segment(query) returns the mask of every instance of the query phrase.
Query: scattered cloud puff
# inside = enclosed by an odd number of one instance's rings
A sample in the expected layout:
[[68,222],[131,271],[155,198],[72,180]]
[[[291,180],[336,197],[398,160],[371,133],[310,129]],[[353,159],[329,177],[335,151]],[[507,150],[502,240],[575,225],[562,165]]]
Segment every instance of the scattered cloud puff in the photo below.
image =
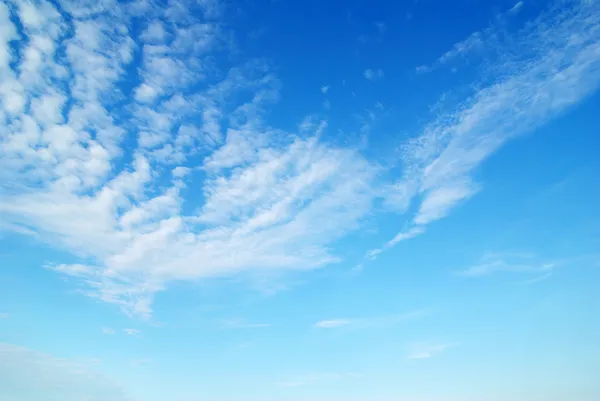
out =
[[378,80],[384,77],[384,73],[382,69],[366,69],[363,74],[366,79],[372,81]]
[[[213,70],[204,67],[217,57],[231,61],[229,36],[220,20],[224,10],[214,2],[120,2],[109,0],[84,8],[78,2],[64,1],[59,9],[53,2],[40,0],[35,3],[20,2],[13,12],[0,2],[0,122],[6,133],[0,138],[1,228],[33,236],[80,258],[81,263],[51,263],[45,267],[76,279],[84,294],[120,306],[126,314],[151,317],[153,296],[173,282],[235,275],[260,276],[266,273],[314,269],[341,260],[333,248],[337,240],[359,228],[380,198],[396,213],[406,213],[413,204],[417,211],[405,229],[370,256],[424,232],[426,226],[441,218],[482,189],[471,175],[480,163],[507,141],[537,127],[592,93],[600,85],[599,3],[588,1],[549,11],[512,37],[512,50],[489,65],[489,73],[502,72],[492,85],[483,85],[456,112],[426,125],[421,133],[403,146],[399,161],[403,174],[391,182],[378,161],[368,159],[357,149],[321,140],[327,121],[308,124],[296,132],[283,132],[265,121],[266,112],[279,98],[280,83],[264,60],[250,60]],[[366,80],[383,78],[382,69],[364,71]],[[142,21],[139,35],[132,35],[133,20]],[[125,80],[140,83],[131,89],[122,84]]]
[[323,94],[327,94],[330,88],[329,84],[321,87],[321,91]]
[[127,335],[136,336],[140,335],[141,333],[141,331],[136,329],[129,328],[125,328],[124,330],[123,328],[123,332],[127,334]]
[[20,400],[37,400],[41,398],[50,400],[73,401],[103,401],[107,400],[122,401],[132,401],[133,399],[126,395],[121,386],[85,365],[73,362],[67,359],[55,357],[29,349],[5,343],[0,343],[0,388],[11,389],[13,394],[18,394]]
[[459,345],[455,343],[427,342],[418,342],[409,345],[408,350],[407,359],[426,359],[431,358],[437,355],[443,351],[449,348]]
[[10,314],[6,313],[0,313],[0,319],[6,319],[10,317]]
[[106,327],[102,327],[101,330],[103,334],[108,335],[113,335],[115,334],[115,330],[111,328]]

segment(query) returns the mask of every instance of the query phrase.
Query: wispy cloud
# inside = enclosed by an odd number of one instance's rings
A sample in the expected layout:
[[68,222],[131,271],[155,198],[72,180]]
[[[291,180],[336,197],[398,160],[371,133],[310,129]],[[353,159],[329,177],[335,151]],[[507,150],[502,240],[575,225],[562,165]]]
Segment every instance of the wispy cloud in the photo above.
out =
[[503,35],[503,26],[507,19],[520,11],[524,3],[520,1],[503,13],[497,14],[492,24],[484,30],[473,33],[463,41],[458,42],[449,50],[443,54],[431,65],[423,65],[416,68],[416,73],[425,73],[430,72],[437,68],[454,62],[459,59],[465,60],[470,56],[482,52],[495,50],[496,47],[501,39],[500,36]]
[[103,334],[108,335],[113,335],[115,334],[115,330],[111,328],[106,327],[102,327],[101,330]]
[[11,316],[7,313],[0,313],[0,319],[6,319],[10,317]]
[[498,273],[542,273],[548,278],[552,270],[559,264],[556,262],[541,262],[532,255],[528,254],[508,253],[504,254],[500,253],[498,254],[488,254],[483,256],[478,264],[457,272],[457,274],[466,277],[480,277]]
[[245,329],[262,328],[266,328],[272,325],[268,323],[255,323],[249,322],[244,319],[226,319],[221,321],[221,326],[225,328],[232,329]]
[[331,328],[338,328],[349,324],[353,321],[346,319],[333,319],[329,320],[322,320],[315,323],[315,327],[328,329]]
[[[0,140],[1,229],[20,232],[66,250],[86,263],[65,264],[58,260],[46,267],[75,279],[84,294],[118,305],[128,314],[151,317],[153,296],[173,282],[235,275],[260,276],[266,273],[314,269],[340,260],[333,244],[359,227],[366,216],[373,212],[373,202],[383,194],[403,214],[412,203],[419,203],[410,224],[381,250],[422,233],[427,224],[443,217],[482,188],[472,177],[472,171],[506,141],[535,128],[592,93],[600,85],[599,3],[579,1],[544,14],[510,38],[511,49],[490,64],[489,73],[499,74],[491,85],[484,85],[455,112],[428,124],[421,135],[402,147],[402,178],[388,183],[377,160],[367,159],[358,149],[322,140],[327,122],[319,122],[296,132],[285,132],[265,122],[266,111],[280,98],[280,84],[268,62],[258,60],[212,68],[215,57],[230,61],[231,36],[220,19],[227,14],[218,2],[102,3],[90,9],[65,0],[58,9],[53,2],[42,0],[35,6],[22,1],[12,10],[0,2],[0,121],[5,133]],[[365,70],[366,79],[383,78],[382,69]],[[186,196],[193,189],[202,192],[197,196]]]
[[124,330],[123,328],[123,332],[127,334],[128,335],[133,336],[137,336],[141,334],[141,331],[136,329],[129,328],[125,328]]
[[523,285],[525,285],[537,283],[545,280],[550,278],[551,277],[553,273],[552,272],[548,272],[548,273],[543,274],[531,279],[525,280],[518,283],[518,284]]
[[372,81],[378,80],[382,78],[383,78],[384,74],[383,70],[379,68],[377,69],[366,69],[363,74],[366,79]]
[[323,94],[327,94],[328,90],[329,92],[330,86],[328,85],[326,85],[321,87],[321,91]]
[[[39,8],[23,3],[15,9],[19,25],[12,22],[5,4],[0,4],[0,78],[3,82],[0,119],[7,132],[0,147],[0,175],[4,197],[0,209],[4,229],[33,234],[86,260],[86,264],[50,264],[46,267],[78,279],[83,293],[120,306],[126,313],[150,317],[153,295],[172,281],[277,270],[312,269],[340,259],[331,252],[330,244],[359,225],[361,218],[369,213],[375,192],[372,187],[379,169],[354,150],[319,141],[322,123],[302,133],[284,132],[270,126],[262,119],[267,107],[279,99],[279,83],[264,60],[251,60],[213,72],[210,60],[230,50],[228,33],[222,31],[221,15],[205,2],[131,3],[98,4],[93,12],[68,1],[58,10],[53,3],[41,0]],[[201,204],[182,195],[190,181],[201,180]],[[140,36],[132,35],[131,24],[141,14]],[[124,82],[140,82],[135,88],[128,88]]]
[[458,345],[457,343],[435,342],[418,342],[409,345],[408,349],[407,358],[410,359],[426,359],[431,358],[449,348],[454,347]]
[[321,320],[314,324],[315,327],[323,329],[335,329],[349,326],[356,328],[364,328],[390,325],[402,323],[413,319],[427,315],[430,311],[429,309],[420,309],[406,313],[391,315],[355,318],[344,318]]
[[[596,2],[569,2],[570,7],[555,7],[542,14],[525,28],[512,35],[510,41],[511,45],[492,63],[487,63],[486,71],[494,77],[492,84],[482,85],[456,112],[445,115],[426,125],[422,133],[403,147],[402,162],[405,173],[401,180],[390,186],[390,203],[396,204],[396,210],[404,210],[417,201],[417,212],[407,230],[399,234],[398,240],[414,237],[414,233],[423,232],[425,226],[447,215],[454,209],[482,189],[482,185],[474,181],[472,174],[479,165],[506,142],[536,128],[593,93],[600,85],[600,4]],[[377,249],[368,254],[373,257],[382,251]],[[515,49],[528,49],[521,53]]]

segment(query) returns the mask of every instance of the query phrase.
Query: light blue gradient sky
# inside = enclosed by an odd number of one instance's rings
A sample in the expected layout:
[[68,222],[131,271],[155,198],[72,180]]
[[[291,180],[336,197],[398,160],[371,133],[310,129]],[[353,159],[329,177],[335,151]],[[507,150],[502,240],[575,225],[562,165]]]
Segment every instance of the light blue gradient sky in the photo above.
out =
[[592,378],[600,369],[600,250],[600,136],[600,3],[596,1],[321,1],[83,1],[0,1],[0,399],[10,401],[276,401],[595,401],[600,399],[600,383]]

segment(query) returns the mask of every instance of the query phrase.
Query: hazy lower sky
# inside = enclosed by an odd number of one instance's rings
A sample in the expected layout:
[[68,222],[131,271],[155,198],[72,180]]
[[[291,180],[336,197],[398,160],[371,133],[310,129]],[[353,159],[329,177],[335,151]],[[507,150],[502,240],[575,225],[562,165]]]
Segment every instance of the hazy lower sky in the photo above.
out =
[[596,401],[600,399],[600,302],[600,93],[600,2],[595,0],[525,1],[367,0],[129,0],[0,0],[0,400],[15,401]]

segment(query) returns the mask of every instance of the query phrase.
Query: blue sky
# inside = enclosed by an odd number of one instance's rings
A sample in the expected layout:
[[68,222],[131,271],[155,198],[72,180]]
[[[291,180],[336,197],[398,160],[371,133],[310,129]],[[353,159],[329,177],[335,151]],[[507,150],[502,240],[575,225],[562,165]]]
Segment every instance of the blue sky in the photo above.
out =
[[600,368],[598,285],[600,281],[600,136],[600,3],[594,0],[539,1],[266,1],[44,1],[0,2],[0,399],[14,401],[162,401],[321,401],[592,401],[600,399],[600,383],[592,377]]

